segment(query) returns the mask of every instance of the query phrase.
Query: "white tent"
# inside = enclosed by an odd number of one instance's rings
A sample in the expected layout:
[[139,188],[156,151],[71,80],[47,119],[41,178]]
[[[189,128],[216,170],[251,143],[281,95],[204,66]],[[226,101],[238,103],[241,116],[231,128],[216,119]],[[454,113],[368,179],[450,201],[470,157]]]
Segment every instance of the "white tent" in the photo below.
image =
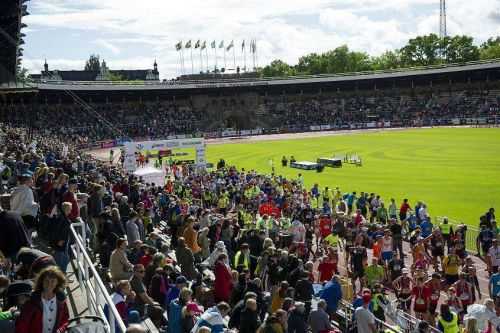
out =
[[140,177],[147,183],[154,183],[155,185],[159,185],[164,186],[165,184],[165,174],[164,170],[157,169],[153,167],[149,166],[146,167],[137,169],[134,173],[135,176]]

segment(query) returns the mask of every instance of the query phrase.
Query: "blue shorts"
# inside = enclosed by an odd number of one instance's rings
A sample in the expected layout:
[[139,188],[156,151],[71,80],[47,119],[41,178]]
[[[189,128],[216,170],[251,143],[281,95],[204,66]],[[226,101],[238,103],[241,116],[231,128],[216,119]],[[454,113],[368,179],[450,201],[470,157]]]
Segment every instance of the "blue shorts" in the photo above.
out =
[[393,256],[393,252],[392,251],[388,251],[386,252],[382,252],[382,260],[385,261],[389,261],[391,260]]

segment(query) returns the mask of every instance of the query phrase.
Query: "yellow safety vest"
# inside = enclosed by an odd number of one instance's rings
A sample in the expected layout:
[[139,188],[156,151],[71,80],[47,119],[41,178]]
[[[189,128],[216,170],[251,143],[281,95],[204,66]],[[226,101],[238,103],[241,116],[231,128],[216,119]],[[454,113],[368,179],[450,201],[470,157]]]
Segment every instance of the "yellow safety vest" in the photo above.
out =
[[373,307],[372,308],[372,312],[374,312],[378,310],[379,306],[379,301],[378,296],[380,296],[380,294],[374,294],[372,299],[372,303]]
[[451,231],[451,225],[449,223],[445,224],[444,223],[440,225],[440,229],[443,235],[449,235]]
[[[238,251],[235,256],[235,268],[237,268],[239,264],[239,259],[242,254],[241,251]],[[247,269],[251,268],[250,267],[249,264],[248,259],[245,255],[243,261],[242,265]]]
[[330,246],[334,247],[338,246],[339,238],[339,236],[338,235],[330,234],[325,239],[325,240]]
[[444,331],[443,333],[459,333],[459,329],[458,318],[457,314],[453,313],[452,314],[453,318],[452,319],[450,322],[445,321],[440,315],[438,320],[442,327],[443,327]]

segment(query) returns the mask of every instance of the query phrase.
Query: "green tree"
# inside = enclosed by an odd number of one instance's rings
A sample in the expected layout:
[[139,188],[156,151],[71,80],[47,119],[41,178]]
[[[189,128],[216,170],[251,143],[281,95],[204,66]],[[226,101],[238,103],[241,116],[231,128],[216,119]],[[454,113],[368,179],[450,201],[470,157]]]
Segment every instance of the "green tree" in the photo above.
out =
[[446,36],[442,41],[442,45],[444,46],[443,53],[447,63],[460,63],[479,60],[480,56],[480,52],[478,47],[473,44],[473,38],[468,36],[456,36],[452,37]]
[[117,73],[109,72],[108,74],[108,78],[106,78],[110,81],[124,81],[124,79],[122,75]]
[[486,42],[481,45],[480,50],[480,59],[484,60],[491,59],[500,59],[500,36],[499,36],[495,38],[489,38]]
[[443,46],[439,37],[435,34],[431,34],[424,36],[419,36],[408,41],[407,45],[400,49],[402,59],[402,63],[406,66],[423,66],[437,64],[440,60],[440,54]]
[[297,72],[303,74],[317,74],[326,73],[326,67],[324,63],[324,58],[316,53],[312,53],[307,55],[300,57],[298,63],[296,67]]
[[379,56],[371,58],[371,68],[374,70],[384,70],[391,69],[400,68],[402,64],[401,55],[399,50],[392,51],[388,50]]
[[28,80],[28,71],[25,67],[21,68],[18,67],[16,70],[16,80],[19,81],[24,82]]
[[96,55],[92,54],[86,62],[84,69],[86,71],[92,71],[99,72],[100,70],[100,59],[99,55]]
[[288,76],[295,75],[295,71],[294,68],[289,65],[281,60],[273,60],[269,65],[264,67],[262,70],[262,75],[266,77],[271,77]]

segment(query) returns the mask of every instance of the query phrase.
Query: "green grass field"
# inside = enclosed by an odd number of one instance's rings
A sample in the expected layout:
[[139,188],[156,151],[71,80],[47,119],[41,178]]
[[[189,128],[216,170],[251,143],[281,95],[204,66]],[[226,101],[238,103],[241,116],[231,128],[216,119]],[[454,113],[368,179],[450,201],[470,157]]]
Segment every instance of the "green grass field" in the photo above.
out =
[[[477,227],[479,217],[490,207],[500,207],[500,129],[458,128],[439,129],[421,129],[402,131],[389,131],[374,133],[361,133],[315,138],[214,145],[207,146],[207,160],[215,163],[222,157],[231,165],[235,165],[239,168],[255,169],[261,172],[270,173],[269,159],[273,159],[277,173],[293,178],[302,173],[308,186],[317,182],[322,188],[327,185],[331,187],[339,186],[342,192],[353,191],[365,191],[379,193],[387,204],[392,196],[399,203],[406,196],[412,205],[419,199],[428,204],[430,214],[435,217],[445,215],[451,218]],[[307,160],[316,162],[316,158],[352,152],[359,154],[363,161],[363,166],[345,165],[339,169],[325,168],[323,173],[281,167],[281,157],[294,155],[297,161]]]

